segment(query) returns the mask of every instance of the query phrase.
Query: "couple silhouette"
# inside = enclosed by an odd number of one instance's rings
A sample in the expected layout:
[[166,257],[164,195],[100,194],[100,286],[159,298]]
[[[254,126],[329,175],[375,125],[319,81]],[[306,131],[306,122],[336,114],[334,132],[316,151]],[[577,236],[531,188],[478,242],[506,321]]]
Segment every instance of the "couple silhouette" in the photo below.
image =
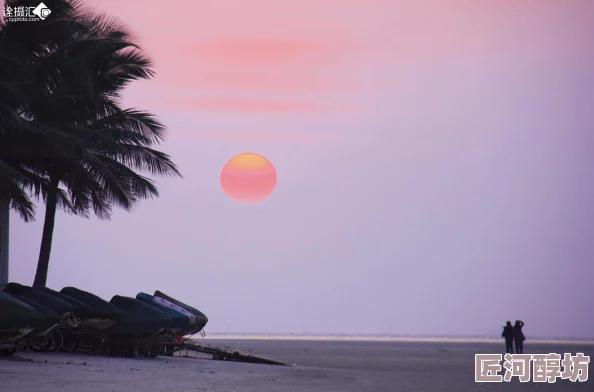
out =
[[502,336],[505,340],[506,348],[506,353],[513,354],[513,346],[515,342],[516,354],[523,354],[523,342],[525,341],[525,337],[522,331],[522,327],[524,326],[524,322],[520,320],[516,320],[513,326],[509,320],[503,328]]

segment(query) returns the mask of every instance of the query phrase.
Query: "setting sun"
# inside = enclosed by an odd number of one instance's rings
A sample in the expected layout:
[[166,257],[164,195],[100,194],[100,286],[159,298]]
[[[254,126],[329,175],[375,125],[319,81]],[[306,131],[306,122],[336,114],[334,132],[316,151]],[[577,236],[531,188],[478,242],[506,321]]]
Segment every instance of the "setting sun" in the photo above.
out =
[[276,186],[277,178],[276,170],[269,160],[259,154],[251,153],[242,153],[230,159],[223,167],[220,178],[220,182],[223,190],[228,197],[237,202],[248,204],[254,204],[265,200],[272,194]]

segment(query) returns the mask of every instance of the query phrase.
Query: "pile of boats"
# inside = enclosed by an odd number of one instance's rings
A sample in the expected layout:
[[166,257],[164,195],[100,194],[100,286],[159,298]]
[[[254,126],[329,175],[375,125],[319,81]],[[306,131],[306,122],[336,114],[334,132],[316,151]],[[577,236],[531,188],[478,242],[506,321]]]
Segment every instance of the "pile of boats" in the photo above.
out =
[[89,350],[94,354],[99,352],[112,355],[156,357],[181,344],[184,337],[201,332],[209,320],[202,312],[171,297],[157,290],[154,295],[139,293],[135,298],[116,295],[108,302],[93,294],[74,287],[66,287],[58,292],[45,287],[29,287],[14,282],[0,288],[0,355],[11,355],[20,350],[74,352],[78,350]]

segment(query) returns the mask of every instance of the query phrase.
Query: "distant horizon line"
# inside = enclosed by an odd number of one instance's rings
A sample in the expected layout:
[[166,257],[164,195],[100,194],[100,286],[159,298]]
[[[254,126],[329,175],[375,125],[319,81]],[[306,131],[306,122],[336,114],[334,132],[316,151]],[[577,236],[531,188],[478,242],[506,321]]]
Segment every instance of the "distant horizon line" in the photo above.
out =
[[[382,341],[405,342],[442,342],[497,343],[501,342],[501,338],[494,337],[491,335],[440,335],[412,335],[368,334],[326,333],[280,333],[214,332],[206,332],[206,338],[211,337],[224,339],[271,340],[340,340],[363,341]],[[594,338],[580,337],[552,337],[536,336],[528,340],[534,343],[543,343],[594,344]]]

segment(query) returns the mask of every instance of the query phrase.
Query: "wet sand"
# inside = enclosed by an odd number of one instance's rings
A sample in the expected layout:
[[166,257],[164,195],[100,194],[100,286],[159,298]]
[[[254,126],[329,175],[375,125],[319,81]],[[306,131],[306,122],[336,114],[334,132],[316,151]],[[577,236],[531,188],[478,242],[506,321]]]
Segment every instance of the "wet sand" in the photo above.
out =
[[[202,342],[236,349],[253,354],[293,363],[290,367],[224,362],[201,359],[179,358],[136,359],[97,357],[81,354],[41,354],[28,352],[18,353],[16,359],[0,360],[0,391],[55,392],[95,391],[99,392],[184,391],[245,391],[250,392],[285,391],[324,392],[429,391],[459,392],[472,391],[594,391],[594,380],[583,383],[572,383],[566,380],[558,380],[555,384],[519,383],[516,379],[510,383],[478,384],[474,382],[474,354],[479,353],[501,353],[501,344],[483,343],[387,342],[303,340],[247,340],[233,339],[217,340],[209,337]],[[582,344],[541,344],[526,345],[525,353],[549,353],[582,352],[587,355],[594,355],[594,346]]]

